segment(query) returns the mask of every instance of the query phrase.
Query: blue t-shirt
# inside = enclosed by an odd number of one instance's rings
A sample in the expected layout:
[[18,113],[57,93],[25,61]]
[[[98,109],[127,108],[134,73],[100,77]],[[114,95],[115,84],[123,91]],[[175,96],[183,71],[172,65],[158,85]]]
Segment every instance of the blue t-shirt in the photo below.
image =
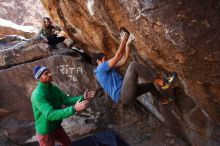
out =
[[109,63],[106,61],[98,66],[95,71],[95,75],[98,81],[102,87],[104,89],[114,102],[118,102],[120,99],[120,95],[123,79],[122,77],[115,68],[111,68],[109,67]]

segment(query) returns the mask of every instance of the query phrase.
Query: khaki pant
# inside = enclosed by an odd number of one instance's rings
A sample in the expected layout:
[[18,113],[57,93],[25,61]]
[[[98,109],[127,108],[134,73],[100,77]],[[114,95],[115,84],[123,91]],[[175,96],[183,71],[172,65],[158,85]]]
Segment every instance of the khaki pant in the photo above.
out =
[[[134,61],[130,63],[125,75],[121,91],[121,100],[122,104],[128,104],[132,102],[135,98],[147,92],[148,92],[152,93],[155,97],[159,99],[162,98],[162,94],[157,90],[153,83],[154,80],[156,79],[157,75],[152,69],[150,66],[145,66],[137,63],[137,62]],[[150,82],[147,83],[143,83],[139,84],[138,81],[138,77],[141,77],[146,80]]]

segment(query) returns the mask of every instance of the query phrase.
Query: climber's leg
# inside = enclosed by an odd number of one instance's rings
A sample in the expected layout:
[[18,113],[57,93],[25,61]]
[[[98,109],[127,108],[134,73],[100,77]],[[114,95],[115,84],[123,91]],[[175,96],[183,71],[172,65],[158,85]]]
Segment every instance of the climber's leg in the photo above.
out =
[[138,84],[137,87],[136,97],[137,97],[147,92],[149,92],[155,97],[163,104],[168,104],[169,102],[169,97],[164,96],[160,93],[152,82],[148,83]]
[[[156,88],[152,82],[156,80],[159,81],[159,79],[157,79],[157,75],[151,68],[151,67],[146,65],[146,66],[139,64],[136,62],[131,62],[126,72],[123,83],[121,91],[121,102],[124,104],[128,104],[134,99],[138,96],[139,96],[147,92],[151,92],[154,96],[162,101],[163,104],[167,104],[169,100],[167,99],[169,98],[164,98],[162,95]],[[147,80],[147,81],[151,81],[151,83],[143,84],[138,84],[138,77],[141,77]],[[163,82],[163,80],[161,80],[161,85]]]
[[[149,81],[153,81],[156,77],[157,76],[155,72],[148,66],[144,66],[133,61],[133,62],[130,63],[125,75],[121,91],[121,102],[124,104],[129,104],[132,100],[136,98],[138,86],[138,77],[141,77]],[[146,93],[147,91],[143,92]]]

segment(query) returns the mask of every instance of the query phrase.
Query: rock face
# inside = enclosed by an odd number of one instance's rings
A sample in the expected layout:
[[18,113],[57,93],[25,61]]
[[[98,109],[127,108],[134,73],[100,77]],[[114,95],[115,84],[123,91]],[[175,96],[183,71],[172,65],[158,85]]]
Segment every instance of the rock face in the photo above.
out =
[[43,7],[40,1],[41,0],[25,0],[27,1],[21,0],[15,0],[11,1],[5,1],[0,3],[1,7],[0,18],[7,20],[9,20],[19,25],[28,26],[32,26],[39,27],[41,24],[41,18],[45,15],[47,15],[47,13]]
[[176,1],[172,0],[164,1],[160,0],[154,1],[132,0],[128,1],[124,0],[105,1],[91,0],[86,1],[76,0],[65,0],[61,1],[53,0],[41,0],[51,16],[68,34],[77,43],[91,52],[96,52],[101,51],[111,56],[116,50],[119,43],[118,35],[118,31],[121,26],[125,26],[135,35],[136,39],[132,51],[132,59],[144,63],[150,63],[159,73],[164,72],[174,71],[178,73],[178,80],[175,86],[175,90],[177,99],[171,107],[155,106],[148,102],[150,106],[157,109],[167,125],[193,145],[207,146],[219,145],[220,127],[220,63],[220,39],[219,35],[220,31],[218,28],[220,24],[220,2],[215,0],[205,1],[193,0],[195,1],[185,0]]
[[23,36],[27,38],[29,38],[35,34],[36,33],[25,32],[21,30],[14,29],[10,27],[5,27],[1,26],[0,29],[0,33],[1,31],[0,36],[1,38],[5,36],[6,35],[13,35],[14,34]]
[[[4,36],[5,35],[15,35],[13,34],[22,35],[28,37],[33,36],[34,32],[31,32],[31,34],[28,30],[24,31],[22,28],[22,26],[27,26],[31,27],[32,26],[35,31],[37,30],[36,28],[41,26],[42,21],[42,17],[46,16],[48,15],[41,3],[40,0],[15,0],[11,1],[1,1],[0,4],[1,9],[0,16],[0,23],[1,21],[0,28],[0,37]],[[9,25],[4,24],[2,23],[6,23]],[[17,27],[13,27],[16,25],[17,25]]]
[[[4,68],[12,66],[17,64],[21,64],[27,62],[34,61],[39,59],[44,58],[50,55],[49,48],[49,47],[47,44],[43,43],[36,43],[36,44],[28,46],[29,47],[19,48],[13,48],[5,50],[1,50],[0,53],[0,68]],[[27,42],[22,42],[22,46],[25,43]]]
[[[120,104],[116,105],[111,102],[109,98],[99,87],[93,74],[93,65],[81,61],[81,58],[73,50],[62,48],[64,49],[52,50],[45,50],[48,46],[44,43],[29,44],[23,43],[24,46],[16,45],[10,49],[1,51],[0,55],[5,56],[9,55],[11,57],[6,58],[6,63],[0,71],[0,78],[1,82],[0,87],[0,108],[0,145],[10,146],[19,145],[36,145],[33,114],[30,100],[31,94],[37,83],[33,76],[32,70],[35,65],[43,65],[49,67],[53,75],[54,84],[58,86],[69,95],[81,95],[87,89],[92,90],[96,90],[96,98],[90,102],[90,107],[86,110],[76,115],[64,120],[62,124],[69,136],[73,139],[75,139],[97,131],[102,131],[108,129],[112,129],[121,135],[125,141],[131,145],[144,146],[149,144],[161,146],[173,142],[181,146],[186,146],[187,144],[174,135],[157,120],[154,116],[149,114],[145,108],[137,103],[130,107],[124,107]],[[15,54],[23,56],[21,61],[18,56],[12,54]],[[158,141],[159,136],[163,141]],[[6,64],[8,60],[10,64]]]
[[[0,88],[1,98],[1,108],[2,108],[8,111],[10,115],[6,116],[0,123],[1,127],[7,130],[10,140],[19,143],[23,143],[29,138],[34,135],[33,116],[31,108],[30,99],[31,93],[36,85],[36,80],[34,80],[32,70],[35,65],[39,64],[48,66],[53,72],[58,74],[54,74],[54,81],[59,82],[59,86],[63,89],[66,89],[66,93],[70,95],[78,95],[83,93],[86,88],[92,89],[92,86],[95,87],[95,80],[88,76],[92,71],[88,65],[86,66],[78,61],[69,56],[55,56],[36,61],[32,63],[27,63],[22,65],[18,65],[8,69],[1,70],[0,76],[2,83]],[[92,128],[88,123],[88,128],[94,129],[94,127]],[[80,81],[86,81],[82,83]],[[7,89],[3,88],[7,86]],[[90,120],[95,120],[94,118]],[[20,133],[18,137],[18,132]],[[36,48],[33,49],[37,50]]]

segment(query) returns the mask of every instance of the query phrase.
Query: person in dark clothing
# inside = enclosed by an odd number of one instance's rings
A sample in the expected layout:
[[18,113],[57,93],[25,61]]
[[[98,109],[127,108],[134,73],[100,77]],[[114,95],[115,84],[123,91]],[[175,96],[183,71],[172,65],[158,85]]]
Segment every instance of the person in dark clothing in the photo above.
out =
[[65,39],[65,37],[61,36],[57,36],[57,33],[56,35],[55,31],[59,31],[60,33],[61,29],[57,26],[52,25],[52,23],[50,19],[51,18],[45,17],[43,19],[43,24],[41,28],[38,33],[38,35],[43,35],[45,37],[45,41],[50,45],[53,47],[51,48],[56,48],[56,45],[59,43],[63,42]]
[[[163,88],[168,88],[167,82],[170,84],[174,80],[174,76],[170,76],[170,77],[166,83],[161,79],[159,79],[157,74],[153,71],[151,67],[142,65],[134,61],[130,63],[124,78],[120,75],[117,69],[125,64],[128,58],[130,49],[129,46],[132,40],[134,40],[134,35],[130,34],[128,30],[124,28],[121,28],[121,34],[120,32],[121,41],[120,45],[115,55],[111,59],[107,60],[107,56],[102,53],[98,53],[94,55],[93,60],[93,64],[97,66],[94,72],[96,77],[98,81],[102,87],[104,89],[114,102],[118,103],[121,99],[122,104],[128,104],[132,102],[135,98],[147,92],[151,92],[154,96],[160,100],[162,104],[169,104],[169,98],[163,96],[155,87],[154,83],[158,85]],[[151,82],[145,83],[138,84],[138,77],[141,77]]]

